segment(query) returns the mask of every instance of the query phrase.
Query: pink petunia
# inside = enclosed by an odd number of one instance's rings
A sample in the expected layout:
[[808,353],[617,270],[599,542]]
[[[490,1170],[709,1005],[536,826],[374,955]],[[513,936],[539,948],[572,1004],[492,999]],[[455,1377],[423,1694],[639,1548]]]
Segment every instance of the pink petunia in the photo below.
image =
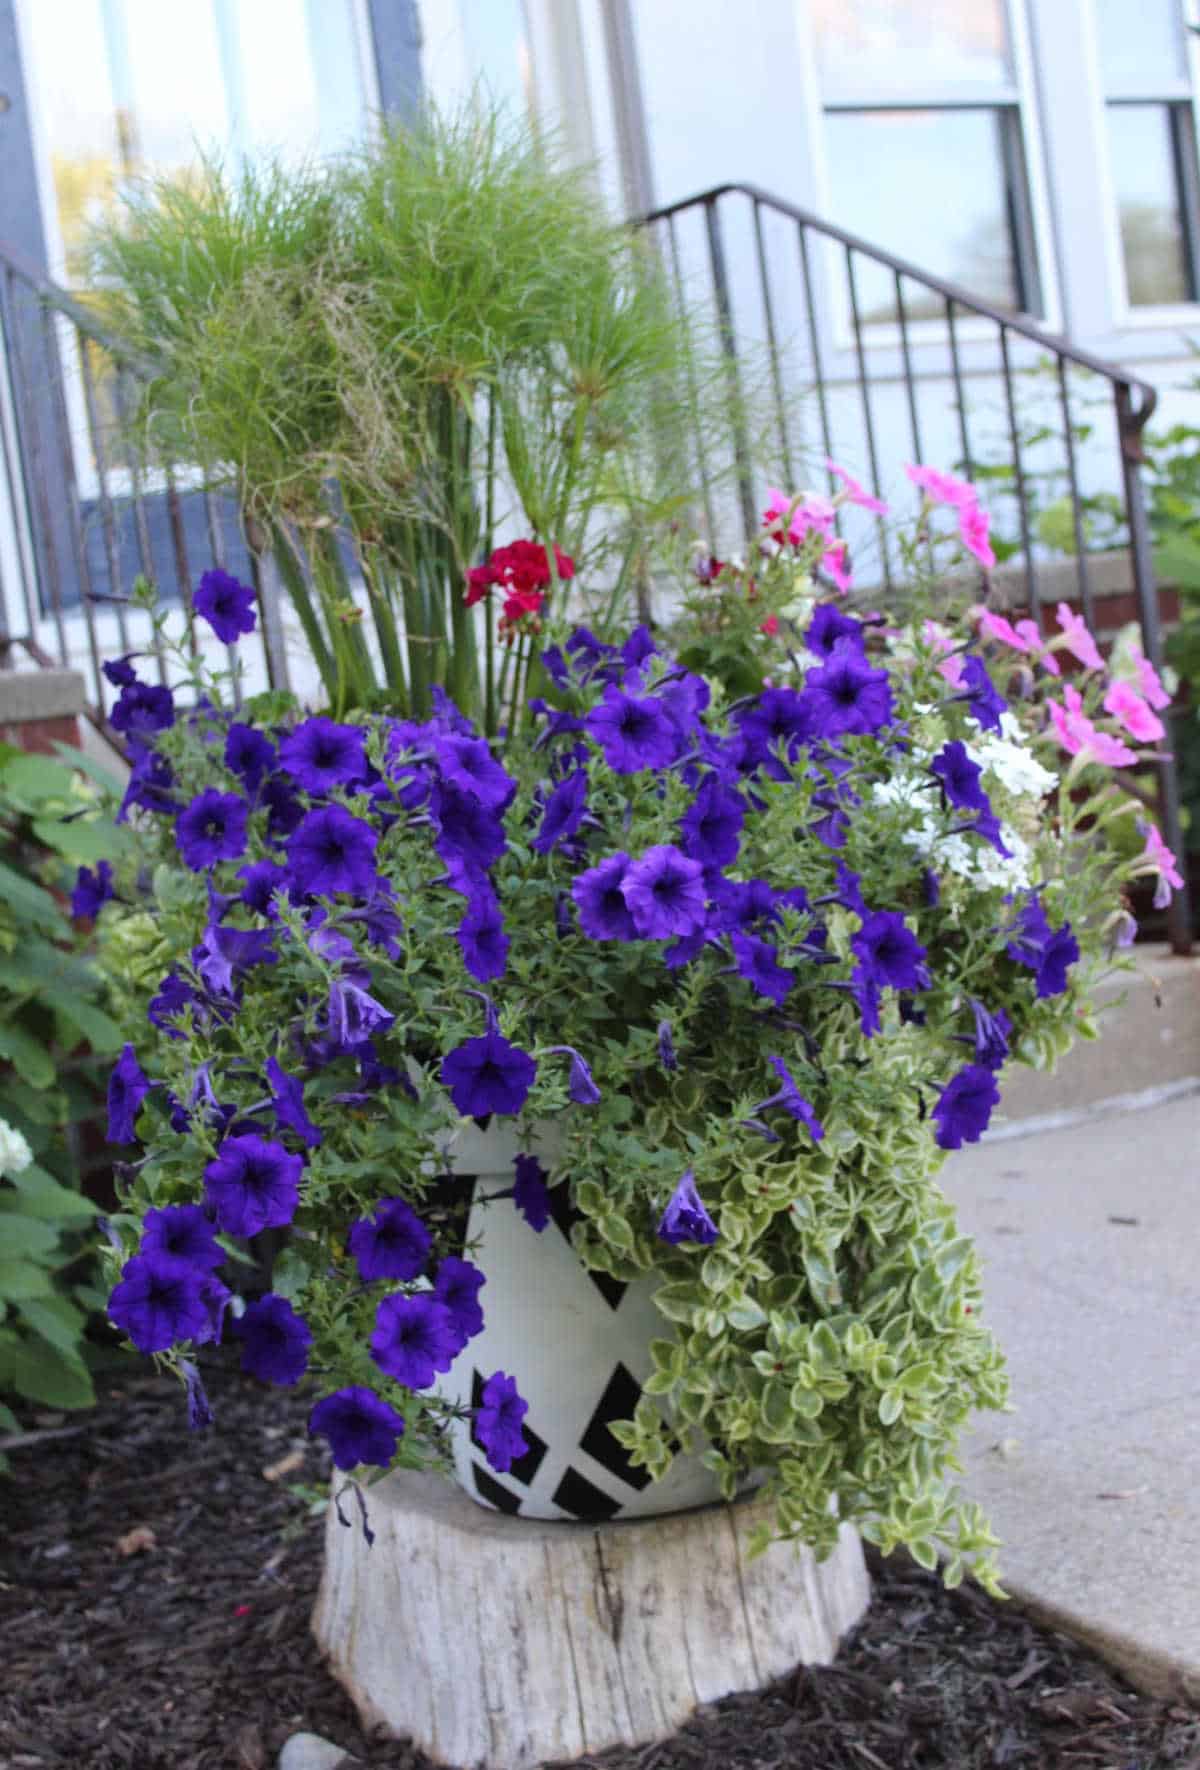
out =
[[[793,546],[799,546],[806,536],[814,530],[828,537],[833,535],[834,507],[831,500],[819,494],[810,494],[793,509],[796,500],[777,488],[767,488],[767,505],[762,516],[762,521],[769,535],[781,542],[785,540]],[[790,510],[791,516],[785,536],[783,526]]]
[[956,476],[931,467],[909,463],[905,465],[905,473],[912,483],[922,490],[929,502],[933,504],[946,504],[959,509],[969,505],[977,505],[978,497],[976,489],[971,483]]
[[827,573],[839,591],[844,594],[851,589],[853,581],[849,566],[847,543],[843,540],[836,540],[827,543],[821,562],[821,569]]
[[1087,757],[1103,765],[1116,768],[1135,765],[1139,758],[1121,740],[1100,731],[1083,712],[1081,695],[1069,682],[1064,687],[1065,705],[1054,700],[1047,701],[1048,710],[1061,747],[1074,757],[1086,752]]
[[1025,638],[1013,626],[1006,618],[987,609],[981,605],[977,605],[972,611],[979,625],[989,637],[997,640],[1022,653],[1026,653],[1031,649]]
[[1163,723],[1134,689],[1127,683],[1118,681],[1113,683],[1104,696],[1103,706],[1133,737],[1143,742],[1157,741],[1165,735]]
[[760,631],[768,636],[773,637],[778,634],[780,624],[778,616],[772,613],[760,625]]
[[1049,674],[1056,676],[1060,675],[1060,668],[1052,653],[1046,650],[1044,637],[1035,622],[1029,618],[1016,622],[1016,631],[1025,641],[1030,652],[1036,656]]
[[957,504],[959,519],[959,533],[963,544],[987,570],[996,565],[996,557],[989,539],[989,516],[977,502],[963,502]]
[[877,514],[887,514],[889,508],[885,502],[867,492],[863,486],[844,468],[827,456],[825,462],[827,469],[833,476],[841,481],[845,489],[843,494],[848,502]]
[[1162,710],[1169,706],[1171,697],[1166,691],[1157,672],[1140,651],[1135,650],[1133,655],[1138,671],[1140,693],[1153,709]]
[[1082,616],[1076,615],[1065,601],[1060,601],[1057,606],[1056,615],[1057,622],[1065,637],[1064,642],[1066,647],[1086,669],[1103,670],[1104,663],[1095,641]]
[[[923,625],[923,636],[926,644],[939,653],[946,654],[954,652],[954,643],[941,627],[934,621],[926,619]],[[945,656],[937,666],[938,671],[951,686],[957,689],[962,685],[964,662],[962,655]]]
[[1157,827],[1147,822],[1140,825],[1147,840],[1141,857],[1159,877],[1153,902],[1155,908],[1162,909],[1169,903],[1172,889],[1183,889],[1184,883],[1175,855],[1165,843]]

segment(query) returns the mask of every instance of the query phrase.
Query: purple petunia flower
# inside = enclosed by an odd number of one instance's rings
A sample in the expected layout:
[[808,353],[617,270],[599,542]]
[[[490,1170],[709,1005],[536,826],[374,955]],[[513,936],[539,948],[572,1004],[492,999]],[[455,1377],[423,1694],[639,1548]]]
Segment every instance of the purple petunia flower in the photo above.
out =
[[236,644],[242,635],[253,631],[256,625],[255,592],[230,574],[218,568],[213,568],[203,574],[193,598],[193,607],[196,613],[208,621],[217,637],[226,644]]
[[510,1115],[520,1111],[535,1080],[537,1065],[530,1055],[509,1042],[492,1026],[482,1035],[471,1038],[447,1054],[440,1068],[440,1079],[450,1092],[456,1110],[464,1117],[483,1117],[491,1113]]
[[223,1265],[226,1255],[217,1242],[214,1230],[202,1208],[196,1205],[174,1205],[147,1210],[143,1223],[139,1253],[160,1260],[180,1260],[196,1268],[203,1274]]
[[1068,922],[1056,931],[1051,928],[1040,899],[1035,892],[1030,892],[1018,913],[1015,923],[1006,931],[1010,937],[1005,950],[1010,958],[1036,972],[1035,987],[1037,996],[1042,999],[1063,993],[1068,986],[1067,969],[1080,958],[1080,949]]
[[793,689],[773,687],[764,690],[755,702],[735,714],[744,747],[746,768],[764,767],[774,778],[784,780],[790,778],[786,762],[794,761],[812,734],[812,721],[803,696]]
[[720,868],[731,865],[736,859],[740,848],[740,834],[745,818],[745,806],[740,796],[711,775],[700,787],[692,804],[679,820],[683,852],[706,868]]
[[113,871],[109,862],[101,859],[94,872],[86,867],[79,867],[71,896],[71,917],[82,919],[94,919],[103,905],[114,898]]
[[480,1405],[474,1412],[474,1436],[486,1454],[489,1464],[499,1472],[509,1472],[513,1462],[527,1453],[529,1446],[521,1430],[521,1423],[528,1410],[528,1403],[519,1395],[515,1379],[498,1370],[483,1385]]
[[672,844],[652,846],[639,860],[631,862],[621,882],[621,890],[639,936],[648,939],[665,939],[692,934],[703,927],[707,915],[703,867]]
[[587,812],[587,773],[582,769],[576,769],[555,787],[548,798],[537,835],[532,839],[531,846],[535,852],[547,854],[559,843],[577,834]]
[[637,931],[622,890],[622,885],[631,864],[630,855],[620,852],[579,874],[572,883],[572,894],[578,910],[580,926],[585,934],[597,941],[610,940],[629,941],[636,938]]
[[117,659],[108,661],[101,665],[103,674],[112,685],[119,688],[129,687],[137,683],[138,679],[132,667],[131,660],[144,654],[132,652],[123,655]]
[[847,640],[838,643],[826,664],[808,672],[802,696],[813,733],[827,740],[842,735],[871,735],[892,721],[894,710],[889,676],[885,669],[872,667],[858,648]]
[[210,922],[201,943],[192,952],[192,960],[207,989],[215,995],[228,994],[232,991],[236,974],[258,964],[274,964],[279,962],[271,930],[240,930]]
[[931,773],[938,778],[949,804],[957,808],[991,814],[991,802],[981,786],[982,768],[970,758],[966,745],[959,741],[952,741],[947,743],[931,763]]
[[242,797],[209,788],[198,794],[180,814],[176,823],[176,839],[184,862],[193,871],[206,870],[222,861],[239,858],[246,848],[248,807]]
[[434,849],[447,866],[460,869],[470,878],[486,873],[505,853],[507,842],[501,817],[473,794],[439,781],[430,795],[429,808],[437,830]]
[[274,919],[276,912],[273,900],[276,894],[284,890],[289,880],[288,870],[274,862],[263,860],[248,864],[238,869],[237,877],[244,881],[244,888],[241,894],[241,901],[256,912]]
[[140,1067],[132,1043],[126,1043],[109,1079],[107,1094],[108,1120],[108,1140],[114,1143],[130,1143],[135,1141],[135,1124],[142,1102],[153,1086]]
[[196,1334],[195,1338],[197,1345],[211,1342],[217,1345],[221,1343],[224,1319],[233,1302],[233,1293],[212,1273],[203,1276],[202,1291],[206,1319],[203,1331]]
[[453,787],[474,797],[489,810],[501,812],[510,804],[517,790],[517,783],[495,758],[487,741],[478,737],[452,733],[435,738],[433,746],[435,759],[443,781]]
[[343,1051],[355,1049],[375,1031],[385,1029],[395,1021],[395,1015],[384,1007],[357,979],[366,979],[370,975],[365,971],[357,971],[330,981],[326,1029],[337,1047]]
[[994,1071],[1001,1068],[1009,1056],[1012,1025],[1007,1014],[1002,1009],[993,1015],[979,1000],[971,999],[970,1004],[975,1024],[974,1053],[976,1063]]
[[349,1233],[348,1248],[357,1263],[362,1280],[369,1283],[379,1279],[413,1280],[424,1270],[433,1243],[430,1233],[408,1204],[397,1197],[381,1200],[370,1215],[355,1222]]
[[552,1046],[547,1048],[547,1054],[561,1053],[569,1055],[571,1060],[568,1087],[569,1097],[576,1105],[591,1105],[598,1103],[601,1098],[601,1093],[595,1082],[589,1064],[575,1048],[568,1046]]
[[924,963],[926,951],[907,927],[903,915],[898,912],[879,911],[868,915],[851,939],[851,947],[858,961],[859,975],[878,986],[900,989],[924,989],[930,987],[929,973]]
[[442,1260],[434,1280],[433,1297],[449,1311],[461,1347],[484,1329],[484,1314],[477,1295],[486,1282],[485,1275],[476,1266],[455,1256],[447,1256]]
[[132,808],[139,807],[160,815],[173,815],[177,809],[173,794],[174,776],[167,759],[154,750],[138,750],[135,740],[131,740],[132,767],[128,783],[114,821],[119,824],[127,823]]
[[272,1384],[289,1387],[297,1383],[306,1369],[313,1336],[311,1328],[284,1297],[270,1293],[250,1303],[240,1318],[233,1323],[232,1332],[242,1342],[241,1369],[245,1373]]
[[937,1123],[936,1142],[944,1150],[956,1150],[966,1143],[977,1142],[986,1128],[993,1110],[1000,1100],[1000,1092],[992,1069],[981,1065],[968,1065],[958,1072],[943,1091],[933,1110],[933,1117]]
[[147,738],[157,731],[168,729],[175,723],[175,710],[171,690],[164,686],[144,684],[135,679],[124,686],[110,715],[110,722],[114,729],[131,738]]
[[271,1092],[276,1121],[281,1129],[289,1129],[310,1148],[318,1147],[322,1141],[322,1132],[312,1121],[305,1108],[303,1085],[298,1079],[286,1073],[274,1057],[268,1057],[264,1067],[265,1077]]
[[369,1344],[372,1361],[397,1383],[416,1391],[429,1387],[438,1373],[449,1369],[462,1346],[450,1308],[428,1293],[393,1295],[380,1300]]
[[137,1254],[127,1261],[108,1301],[108,1316],[144,1354],[164,1351],[179,1342],[201,1338],[209,1322],[202,1291],[205,1276],[188,1262]]
[[656,1233],[659,1239],[672,1245],[693,1242],[703,1245],[712,1245],[719,1237],[719,1232],[700,1199],[695,1183],[693,1171],[689,1168],[680,1179],[657,1227]]
[[242,780],[247,790],[252,794],[275,765],[276,755],[275,747],[263,733],[254,727],[240,722],[230,723],[223,752],[225,765]]
[[772,1055],[767,1058],[780,1080],[781,1085],[776,1093],[760,1102],[754,1109],[756,1116],[776,1107],[786,1110],[793,1118],[805,1125],[814,1142],[820,1142],[825,1135],[823,1127],[813,1107],[800,1092],[795,1080],[783,1059],[776,1055]]
[[540,1233],[545,1229],[551,1218],[546,1172],[536,1157],[529,1154],[519,1154],[514,1158],[515,1180],[513,1196],[515,1206],[535,1232]]
[[324,793],[336,786],[350,786],[366,780],[365,732],[362,728],[340,724],[322,716],[314,716],[304,721],[282,740],[279,750],[279,764],[302,788],[311,793]]
[[456,932],[466,969],[479,981],[488,982],[502,976],[505,970],[510,942],[506,935],[498,897],[490,885],[482,884],[470,895],[467,909]]
[[655,697],[629,695],[610,684],[605,690],[603,699],[586,717],[585,726],[593,740],[598,744],[609,767],[618,775],[665,768],[675,760],[679,752],[679,741],[673,722],[661,701]]
[[960,679],[967,691],[951,698],[968,702],[970,712],[983,729],[1001,731],[1001,716],[1007,709],[1007,704],[995,689],[985,665],[978,657],[968,655],[963,658]]
[[367,899],[373,894],[376,882],[374,859],[378,838],[373,828],[338,805],[330,805],[311,811],[305,815],[287,844],[287,858],[292,878],[299,891],[307,895],[330,897],[343,892]]
[[922,894],[926,905],[932,908],[938,906],[941,894],[940,881],[935,871],[926,868],[922,877]]
[[741,931],[731,934],[731,944],[738,974],[750,984],[756,992],[781,1006],[796,982],[795,974],[779,964],[775,947],[769,942]]
[[675,1071],[678,1065],[670,1023],[664,1020],[659,1023],[657,1030],[657,1048],[660,1065],[667,1071]]
[[311,1435],[324,1437],[329,1441],[335,1467],[349,1471],[361,1464],[387,1467],[394,1457],[398,1441],[406,1429],[403,1417],[366,1386],[350,1386],[337,1391],[316,1403],[309,1416],[308,1429]]
[[173,971],[163,978],[156,993],[147,1007],[147,1020],[167,1032],[170,1037],[179,1038],[185,1036],[181,1030],[170,1025],[171,1021],[180,1016],[189,1005],[198,1006],[200,999],[194,990]]
[[846,642],[863,651],[865,637],[862,623],[855,618],[844,613],[831,603],[817,605],[804,636],[806,648],[809,652],[822,659],[829,659],[840,642]]
[[178,1367],[184,1379],[189,1429],[195,1431],[208,1429],[214,1423],[214,1414],[197,1367],[190,1360],[179,1359]]
[[204,1169],[205,1195],[221,1229],[229,1235],[249,1237],[266,1228],[288,1226],[295,1213],[303,1164],[301,1157],[288,1152],[283,1145],[252,1133],[229,1137],[219,1147],[217,1156]]

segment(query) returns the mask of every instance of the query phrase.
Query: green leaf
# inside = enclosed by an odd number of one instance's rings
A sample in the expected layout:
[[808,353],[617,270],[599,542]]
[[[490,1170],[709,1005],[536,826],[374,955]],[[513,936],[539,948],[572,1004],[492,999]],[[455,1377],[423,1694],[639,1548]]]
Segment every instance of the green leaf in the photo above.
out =
[[82,1036],[97,1054],[105,1054],[118,1050],[124,1041],[124,1030],[107,1014],[88,1001],[56,991],[46,991],[43,996],[46,1003],[74,1025]]
[[7,796],[24,801],[27,807],[38,807],[48,800],[72,801],[74,797],[75,777],[72,771],[48,757],[23,752],[15,758],[8,760],[0,769],[0,785]]
[[113,860],[127,842],[124,831],[118,830],[106,820],[80,817],[72,820],[35,819],[32,826],[34,834],[48,847],[74,863],[93,865],[101,859]]
[[878,1408],[879,1419],[884,1426],[891,1426],[899,1417],[903,1408],[903,1398],[895,1389],[889,1389],[881,1396]]
[[26,1324],[68,1358],[74,1360],[78,1358],[78,1351],[86,1324],[86,1317],[76,1307],[60,1295],[50,1299],[40,1300],[25,1299],[18,1303],[18,1313]]
[[120,800],[124,791],[121,782],[92,758],[79,749],[61,742],[55,742],[55,749],[60,759],[87,776],[115,800]]
[[93,1405],[95,1396],[91,1378],[86,1368],[78,1358],[65,1357],[42,1340],[23,1343],[16,1348],[13,1358],[12,1388],[19,1394],[32,1401],[59,1408],[80,1409]]
[[293,1303],[303,1295],[311,1276],[310,1265],[295,1246],[287,1246],[272,1265],[271,1289],[274,1293]]
[[11,1024],[0,1024],[0,1058],[5,1058],[12,1063],[22,1079],[33,1089],[46,1089],[55,1081],[56,1071],[53,1061],[44,1047],[20,1026]]
[[763,1309],[752,1299],[747,1298],[726,1308],[727,1319],[732,1327],[741,1331],[750,1331],[766,1325],[767,1317]]
[[65,936],[70,928],[67,919],[51,894],[0,861],[0,901],[20,919],[24,919],[50,932]]
[[7,1405],[0,1401],[0,1429],[9,1432],[16,1432],[20,1430],[20,1422],[17,1417]]
[[[51,1253],[58,1245],[58,1230],[31,1216],[18,1215],[6,1208],[0,1216],[0,1246],[7,1262]],[[7,1203],[6,1195],[0,1202]]]
[[963,1236],[949,1242],[939,1250],[936,1256],[936,1263],[939,1274],[948,1285],[963,1268],[974,1251],[974,1245],[970,1237]]
[[4,1259],[0,1264],[0,1297],[11,1301],[54,1295],[54,1288],[50,1274],[43,1267]]
[[63,1186],[35,1162],[20,1173],[10,1176],[12,1184],[21,1196],[20,1208],[26,1215],[51,1220],[87,1219],[98,1214],[99,1207],[80,1193]]

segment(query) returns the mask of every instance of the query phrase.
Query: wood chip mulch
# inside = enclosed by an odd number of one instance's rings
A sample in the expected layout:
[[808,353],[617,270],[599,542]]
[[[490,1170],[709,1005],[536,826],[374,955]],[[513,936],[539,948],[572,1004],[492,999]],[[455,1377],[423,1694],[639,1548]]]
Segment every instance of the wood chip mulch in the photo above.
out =
[[[370,1766],[433,1770],[412,1746],[366,1738],[346,1697],[324,1668],[307,1626],[320,1572],[322,1528],[305,1503],[328,1469],[304,1431],[305,1400],[219,1370],[208,1373],[218,1428],[190,1436],[177,1386],[130,1367],[91,1416],[37,1420],[35,1440],[10,1451],[15,1476],[0,1480],[0,1770],[272,1770],[284,1739],[301,1728],[325,1735]],[[832,1668],[799,1671],[769,1689],[706,1706],[671,1741],[576,1761],[608,1770],[1096,1770],[1200,1770],[1200,1712],[1136,1694],[1086,1650],[972,1589],[947,1595],[936,1579],[894,1559],[874,1567],[876,1600]]]

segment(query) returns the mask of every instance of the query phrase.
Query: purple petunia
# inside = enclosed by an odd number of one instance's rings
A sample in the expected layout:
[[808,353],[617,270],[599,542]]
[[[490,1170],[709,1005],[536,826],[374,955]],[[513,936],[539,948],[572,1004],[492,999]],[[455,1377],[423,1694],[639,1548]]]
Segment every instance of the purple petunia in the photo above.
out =
[[484,1329],[484,1314],[477,1295],[486,1282],[485,1275],[474,1265],[455,1256],[447,1256],[442,1261],[434,1278],[433,1297],[448,1310],[461,1346]]
[[864,649],[864,630],[861,622],[839,610],[832,602],[817,605],[804,636],[806,648],[817,657],[828,660],[840,642],[850,643],[860,651]]
[[515,1179],[513,1197],[516,1208],[535,1232],[541,1233],[550,1222],[551,1216],[546,1172],[536,1157],[529,1154],[518,1154],[514,1159]]
[[285,1387],[293,1386],[305,1372],[313,1336],[311,1328],[284,1297],[270,1293],[248,1304],[242,1316],[233,1323],[232,1332],[242,1343],[241,1371],[262,1381]]
[[451,1310],[429,1293],[386,1296],[379,1304],[369,1344],[372,1361],[387,1375],[405,1387],[416,1390],[429,1388],[438,1373],[449,1369],[462,1345]]
[[304,789],[313,794],[324,793],[337,786],[349,787],[366,779],[365,732],[362,728],[340,724],[322,716],[313,716],[304,721],[285,737],[279,746],[279,765]]
[[678,756],[679,741],[672,719],[660,700],[652,696],[632,696],[610,684],[605,690],[603,699],[587,716],[585,723],[588,733],[599,746],[607,764],[617,775],[667,768]]
[[558,843],[568,840],[577,833],[587,813],[587,792],[588,778],[584,769],[576,769],[555,787],[547,800],[538,832],[531,842],[534,852],[548,854]]
[[497,894],[489,885],[481,884],[469,897],[467,909],[456,932],[466,969],[479,981],[488,982],[502,976],[505,970],[510,942],[504,931],[503,919]]
[[276,894],[284,890],[289,880],[288,870],[274,862],[264,860],[248,864],[238,869],[238,877],[245,882],[240,901],[256,912],[274,919],[277,912],[273,900]]
[[952,698],[967,701],[971,714],[983,729],[1001,731],[1001,715],[1007,710],[1007,704],[995,689],[985,665],[978,657],[967,655],[962,661],[960,681],[965,685],[965,692]]
[[226,1255],[218,1243],[212,1226],[201,1206],[184,1204],[150,1209],[146,1213],[143,1223],[139,1253],[160,1260],[181,1260],[203,1273],[211,1271],[223,1264]]
[[305,1108],[303,1085],[300,1080],[287,1074],[274,1057],[268,1057],[263,1068],[270,1091],[276,1120],[280,1128],[290,1130],[310,1148],[317,1148],[322,1143],[322,1132],[312,1121]]
[[236,644],[242,635],[253,631],[256,625],[255,592],[218,567],[203,573],[193,598],[193,607],[196,613],[208,621],[219,640],[227,644]]
[[858,961],[859,976],[877,986],[911,990],[930,988],[929,972],[924,963],[926,951],[907,927],[900,912],[878,911],[868,915],[851,939],[851,947]]
[[204,1430],[213,1425],[214,1415],[198,1369],[190,1360],[179,1359],[178,1367],[184,1379],[189,1429],[193,1431]]
[[331,979],[329,990],[326,1029],[337,1048],[343,1051],[355,1049],[374,1032],[384,1030],[394,1022],[396,1016],[367,991],[362,980],[369,978],[367,971],[357,971]]
[[178,1342],[202,1338],[209,1323],[203,1292],[204,1273],[185,1261],[138,1254],[127,1261],[108,1301],[108,1316],[145,1355],[165,1351]]
[[1035,892],[1029,892],[1013,925],[1006,931],[1009,937],[1006,952],[1011,959],[1035,971],[1035,987],[1037,996],[1042,999],[1063,993],[1068,985],[1067,969],[1080,958],[1080,949],[1068,921],[1057,930],[1051,928],[1040,899]]
[[693,1170],[689,1168],[680,1179],[657,1227],[656,1233],[659,1239],[672,1245],[693,1242],[703,1245],[712,1245],[719,1237],[719,1231],[701,1201],[695,1183]]
[[736,861],[740,845],[740,834],[745,818],[745,806],[740,796],[711,775],[700,787],[692,804],[679,820],[682,850],[704,868],[723,868]]
[[781,1006],[796,982],[795,974],[779,964],[775,947],[769,942],[744,932],[734,932],[731,936],[731,945],[738,974],[746,980],[756,992]]
[[597,941],[611,940],[628,941],[635,939],[637,931],[621,887],[632,862],[626,853],[618,853],[579,874],[572,883],[572,894],[578,910],[580,926],[585,934]]
[[521,1424],[528,1410],[528,1404],[518,1393],[516,1380],[502,1371],[496,1371],[483,1385],[480,1402],[474,1413],[474,1436],[486,1454],[489,1464],[500,1473],[509,1472],[513,1463],[528,1452],[529,1446],[521,1430]]
[[136,652],[130,652],[116,659],[104,662],[101,667],[105,678],[115,687],[122,688],[133,686],[139,680],[133,668],[131,660],[142,655]]
[[308,1429],[311,1435],[324,1437],[329,1441],[335,1467],[349,1471],[363,1463],[387,1468],[394,1457],[398,1441],[405,1431],[404,1418],[366,1386],[350,1386],[337,1391],[316,1403],[309,1416]]
[[437,830],[434,849],[447,866],[473,878],[486,873],[504,854],[507,844],[503,823],[496,812],[483,804],[475,795],[443,782],[438,782],[430,795],[429,808]]
[[664,1070],[675,1071],[679,1066],[674,1045],[671,1024],[665,1020],[658,1023],[657,1034],[657,1047],[659,1063]]
[[986,1128],[993,1110],[1001,1098],[995,1075],[991,1068],[975,1064],[962,1068],[945,1088],[933,1110],[933,1117],[937,1123],[936,1142],[944,1150],[956,1150],[966,1143],[977,1142]]
[[435,739],[433,747],[435,757],[442,779],[451,786],[472,796],[491,811],[504,811],[515,795],[518,785],[494,757],[489,745],[484,739],[453,732]]
[[510,1115],[520,1111],[535,1080],[537,1065],[530,1055],[509,1042],[492,1026],[484,1034],[469,1039],[446,1055],[440,1069],[440,1079],[450,1092],[456,1110],[464,1117],[483,1117],[491,1113]]
[[965,745],[960,741],[951,741],[946,744],[931,763],[931,772],[940,782],[947,801],[956,808],[991,814],[990,800],[980,784],[982,768],[972,760]]
[[648,939],[665,939],[692,934],[705,925],[706,897],[703,867],[673,845],[665,844],[652,847],[639,859],[631,862],[622,880],[620,888],[639,936]]
[[848,735],[872,735],[893,719],[893,702],[889,676],[885,669],[872,667],[857,646],[843,639],[835,647],[827,663],[809,672],[803,691],[806,712],[814,734],[825,739]]
[[970,1004],[975,1024],[974,1053],[976,1063],[994,1071],[1002,1067],[1009,1055],[1012,1024],[1007,1014],[1002,1010],[993,1014],[979,1000],[971,999]]
[[113,870],[109,862],[101,859],[94,872],[85,866],[79,868],[71,895],[71,917],[82,919],[94,919],[103,905],[114,898]]
[[774,1094],[766,1098],[755,1107],[756,1116],[777,1107],[786,1111],[795,1119],[806,1127],[815,1143],[824,1139],[824,1129],[811,1104],[800,1092],[798,1086],[787,1065],[782,1058],[776,1055],[772,1055],[767,1058],[780,1080],[781,1086]]
[[172,691],[164,686],[144,684],[135,679],[124,686],[110,715],[112,727],[129,738],[148,738],[158,731],[167,729],[175,723],[175,712]]
[[126,1043],[109,1079],[107,1094],[108,1120],[108,1140],[114,1143],[130,1143],[135,1141],[135,1124],[142,1102],[153,1086],[140,1067],[132,1043]]
[[176,839],[184,862],[193,872],[212,868],[221,861],[239,858],[246,848],[248,806],[240,796],[210,788],[200,792],[180,814],[176,823]]
[[287,859],[293,882],[306,895],[331,897],[343,892],[367,899],[373,894],[376,881],[374,858],[378,837],[374,828],[336,804],[309,811],[298,825],[287,844]]
[[292,1221],[297,1205],[303,1163],[300,1156],[289,1153],[283,1145],[253,1133],[228,1137],[219,1147],[217,1157],[206,1166],[204,1173],[205,1196],[225,1234],[248,1237],[266,1228],[285,1227]]
[[751,768],[762,766],[775,778],[783,780],[790,778],[787,762],[794,761],[812,734],[812,723],[808,708],[801,694],[790,688],[772,687],[764,690],[755,702],[735,714],[744,746],[746,765]]
[[432,1245],[432,1236],[407,1202],[397,1198],[381,1200],[370,1215],[355,1222],[349,1233],[348,1247],[358,1266],[360,1277],[367,1283],[382,1279],[413,1280],[424,1270]]
[[224,751],[225,766],[242,780],[247,790],[253,793],[274,766],[276,758],[275,747],[261,731],[250,725],[234,721],[228,728]]

